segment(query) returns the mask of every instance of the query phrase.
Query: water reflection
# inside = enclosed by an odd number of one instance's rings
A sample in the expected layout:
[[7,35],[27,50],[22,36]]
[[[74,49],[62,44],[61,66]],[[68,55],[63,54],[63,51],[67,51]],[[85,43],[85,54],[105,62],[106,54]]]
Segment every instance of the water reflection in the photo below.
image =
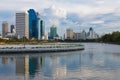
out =
[[24,56],[26,57],[16,58],[16,68],[15,66],[16,70],[16,75],[20,76],[18,75],[20,75],[24,76],[26,80],[28,79],[29,69],[29,56],[28,55]]
[[3,65],[8,64],[8,58],[7,57],[3,57],[2,60],[2,64],[5,64]]
[[[118,48],[120,49],[120,46],[116,45],[109,45],[92,43],[88,43],[86,44],[85,45],[86,49],[83,51],[70,52],[58,53],[54,53],[36,54],[26,54],[22,55],[18,54],[14,55],[0,55],[0,80],[119,80],[120,78],[120,59],[119,54],[120,56],[120,50],[118,50]],[[114,51],[114,46],[115,48],[116,51]],[[113,50],[108,50],[108,49],[112,49]],[[113,48],[108,48],[111,47]]]

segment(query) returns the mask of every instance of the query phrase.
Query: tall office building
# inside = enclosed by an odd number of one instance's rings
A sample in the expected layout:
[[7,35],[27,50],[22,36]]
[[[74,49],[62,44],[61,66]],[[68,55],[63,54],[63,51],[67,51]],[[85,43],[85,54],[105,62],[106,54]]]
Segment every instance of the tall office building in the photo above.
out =
[[97,35],[92,27],[91,26],[87,35],[87,39],[94,39],[98,38],[98,35]]
[[45,23],[42,19],[40,22],[40,34],[42,40],[45,36]]
[[38,33],[39,29],[38,31],[39,25],[39,20],[38,13],[36,13],[34,9],[30,9],[28,10],[29,16],[29,36],[30,38],[34,38],[38,39],[39,35],[38,37]]
[[2,24],[2,37],[5,37],[8,32],[8,22],[6,21],[5,20]]
[[17,34],[19,38],[23,38],[24,37],[29,38],[29,33],[28,28],[29,30],[28,25],[28,14],[24,12],[19,12],[21,13],[16,13],[16,34]]
[[38,40],[42,39],[41,38],[40,31],[40,14],[37,12],[38,24]]
[[87,37],[85,30],[83,30],[81,34],[81,39],[85,40]]
[[13,25],[11,25],[10,28],[10,32],[13,33],[14,33],[15,26]]
[[53,38],[57,37],[57,28],[53,25],[50,29],[50,39],[55,39]]
[[66,33],[67,31],[67,39],[73,39],[74,35],[73,29],[67,29]]
[[74,33],[74,38],[75,40],[79,40],[81,37],[81,33]]

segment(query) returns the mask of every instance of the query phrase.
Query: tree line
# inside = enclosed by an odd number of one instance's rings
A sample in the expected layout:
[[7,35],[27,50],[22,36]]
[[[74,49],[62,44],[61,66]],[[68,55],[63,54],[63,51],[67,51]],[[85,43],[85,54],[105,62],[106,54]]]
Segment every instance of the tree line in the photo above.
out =
[[115,32],[103,35],[99,40],[99,41],[104,42],[113,43],[120,44],[120,32],[118,31]]

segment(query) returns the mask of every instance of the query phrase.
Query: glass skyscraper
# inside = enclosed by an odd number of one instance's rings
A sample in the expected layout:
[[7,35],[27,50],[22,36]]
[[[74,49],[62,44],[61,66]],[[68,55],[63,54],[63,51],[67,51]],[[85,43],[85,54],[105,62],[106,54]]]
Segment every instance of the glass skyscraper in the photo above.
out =
[[50,39],[54,39],[57,35],[57,28],[53,25],[50,29]]
[[15,26],[13,25],[11,25],[10,32],[13,33],[14,32]]
[[38,19],[39,21],[38,16],[34,9],[30,9],[28,10],[29,16],[29,38],[34,38],[38,39]]
[[40,22],[40,35],[42,40],[42,37],[46,36],[45,35],[45,23],[42,19]]

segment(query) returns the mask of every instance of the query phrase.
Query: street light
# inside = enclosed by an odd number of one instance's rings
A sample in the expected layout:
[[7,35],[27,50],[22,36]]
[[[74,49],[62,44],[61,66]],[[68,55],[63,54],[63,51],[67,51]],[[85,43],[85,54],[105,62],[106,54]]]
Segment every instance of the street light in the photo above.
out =
[[23,43],[25,49],[25,36],[23,36]]

